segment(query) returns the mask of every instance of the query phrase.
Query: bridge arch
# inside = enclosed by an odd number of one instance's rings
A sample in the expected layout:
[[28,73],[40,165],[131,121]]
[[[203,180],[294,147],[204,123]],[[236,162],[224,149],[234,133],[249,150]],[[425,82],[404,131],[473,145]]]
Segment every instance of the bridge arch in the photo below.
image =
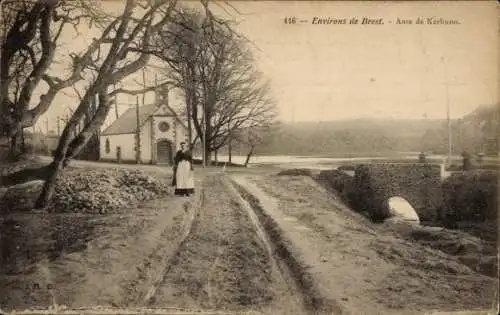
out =
[[356,191],[357,202],[365,207],[363,210],[368,212],[372,219],[377,222],[383,221],[391,216],[387,202],[391,197],[398,196],[406,200],[413,208],[421,221],[433,222],[437,220],[439,208],[441,209],[443,200],[441,182],[440,165],[436,165],[423,163],[379,163],[375,164],[368,164],[358,165],[355,170],[353,182],[353,186]]

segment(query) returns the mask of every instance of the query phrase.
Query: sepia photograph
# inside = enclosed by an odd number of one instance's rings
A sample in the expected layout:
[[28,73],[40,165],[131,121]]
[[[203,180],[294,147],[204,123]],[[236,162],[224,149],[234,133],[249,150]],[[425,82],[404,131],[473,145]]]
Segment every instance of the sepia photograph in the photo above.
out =
[[500,149],[499,52],[500,27],[497,1],[286,1],[180,0],[0,0],[0,314],[245,314],[280,315],[457,314],[499,314],[498,222]]

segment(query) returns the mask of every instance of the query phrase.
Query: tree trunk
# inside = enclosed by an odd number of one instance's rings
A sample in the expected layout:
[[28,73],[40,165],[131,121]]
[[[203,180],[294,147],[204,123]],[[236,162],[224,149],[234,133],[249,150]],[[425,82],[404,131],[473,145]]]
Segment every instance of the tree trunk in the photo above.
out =
[[48,167],[48,174],[45,180],[45,182],[41,192],[35,204],[35,209],[41,209],[46,207],[52,196],[54,192],[57,179],[60,172],[64,167],[63,163],[65,158],[63,153],[58,151],[55,156],[54,160]]
[[186,100],[187,100],[186,104],[187,114],[187,122],[188,134],[188,138],[189,150],[192,151],[193,147],[192,131],[191,116],[191,99],[187,94],[186,96]]
[[35,204],[35,209],[41,209],[46,207],[52,196],[54,192],[56,181],[60,171],[65,167],[67,163],[66,159],[66,155],[71,142],[71,136],[73,132],[75,125],[78,121],[76,117],[79,111],[76,111],[66,126],[59,140],[58,146],[55,152],[53,161],[48,167],[48,173],[46,177],[44,185],[40,194]]
[[229,139],[228,146],[228,163],[231,164],[232,162],[232,143],[231,139]]
[[[40,209],[46,207],[53,194],[57,178],[61,170],[65,168],[71,159],[81,151],[91,137],[100,127],[107,116],[111,107],[108,98],[107,93],[99,93],[99,103],[100,105],[96,112],[96,114],[93,118],[83,129],[77,137],[72,140],[71,136],[76,126],[84,114],[84,107],[80,107],[76,110],[66,126],[59,140],[59,143],[54,156],[54,159],[49,168],[49,172],[41,192],[35,204],[35,209]],[[94,93],[87,93],[80,105],[84,104],[88,104],[88,98]]]
[[212,163],[212,152],[210,152],[207,148],[206,153],[206,166],[210,166]]
[[10,143],[9,150],[8,159],[12,161],[16,159],[18,155],[18,139],[17,135],[15,135],[10,138]]
[[[21,154],[23,154],[27,153],[26,150],[25,139],[25,135],[23,127],[21,130],[21,137],[20,135],[21,139]],[[34,136],[34,134],[32,138],[33,140]]]
[[250,159],[253,154],[254,150],[254,146],[253,148],[252,146],[246,157],[245,164],[244,162],[244,167],[247,167],[248,164]]
[[217,166],[218,160],[218,152],[216,149],[214,152],[214,157],[215,163]]
[[[203,152],[204,161],[203,161],[205,166],[209,166],[211,161],[211,153],[209,149],[210,145],[209,145],[208,141],[203,142],[203,140],[201,145]],[[203,137],[207,136],[204,133]]]
[[10,140],[10,144],[8,158],[9,160],[14,161],[18,159],[22,151],[22,132],[21,134],[22,129],[18,123],[17,129],[14,135],[11,136]]

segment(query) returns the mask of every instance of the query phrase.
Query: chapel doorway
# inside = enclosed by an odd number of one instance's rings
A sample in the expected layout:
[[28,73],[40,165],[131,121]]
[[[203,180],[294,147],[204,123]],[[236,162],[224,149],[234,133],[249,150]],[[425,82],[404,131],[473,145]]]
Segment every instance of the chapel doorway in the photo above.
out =
[[160,164],[168,164],[172,165],[173,163],[173,143],[168,140],[164,139],[158,141],[156,146],[157,148],[157,163]]

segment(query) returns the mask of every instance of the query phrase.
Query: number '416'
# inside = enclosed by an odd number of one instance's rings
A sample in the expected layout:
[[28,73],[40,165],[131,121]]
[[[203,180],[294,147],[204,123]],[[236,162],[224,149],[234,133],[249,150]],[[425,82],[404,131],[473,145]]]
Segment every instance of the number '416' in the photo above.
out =
[[296,17],[285,17],[284,20],[285,24],[295,24],[296,22]]

